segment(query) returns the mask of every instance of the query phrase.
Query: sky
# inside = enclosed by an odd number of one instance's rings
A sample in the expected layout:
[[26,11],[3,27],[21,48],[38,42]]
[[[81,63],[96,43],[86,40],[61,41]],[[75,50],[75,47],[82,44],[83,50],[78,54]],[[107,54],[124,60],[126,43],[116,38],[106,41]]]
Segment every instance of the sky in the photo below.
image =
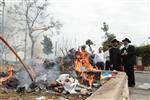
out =
[[[58,48],[61,47],[67,47],[71,48],[73,47],[77,49],[78,47],[79,46],[84,45],[87,39],[91,39],[95,44],[96,45],[92,47],[95,51],[100,47],[102,46],[102,42],[105,40],[104,36],[105,36],[104,32],[100,28],[103,27],[103,22],[106,22],[109,26],[109,32],[114,34],[120,42],[121,41],[126,37],[131,40],[133,45],[138,46],[145,44],[150,44],[150,39],[147,38],[150,37],[150,0],[48,0],[50,3],[47,10],[57,19],[63,24],[63,26],[61,30],[61,34],[57,36],[53,36],[52,39],[55,47],[55,45],[56,41],[58,44]],[[5,0],[10,3],[9,4],[21,1],[19,0]],[[42,48],[41,45],[39,48],[43,49]]]
[[150,20],[150,1],[148,0],[50,0],[51,4],[51,6],[49,6],[49,9],[54,15],[56,17],[63,23],[63,27],[61,31],[62,33],[60,36],[54,37],[54,40],[60,42],[58,43],[62,43],[62,39],[66,40],[73,45],[78,46],[84,44],[87,39],[91,39],[96,45],[96,47],[102,46],[101,45],[104,40],[104,33],[101,29],[102,25],[103,27],[103,22],[106,22],[109,26],[109,32],[115,34],[118,40],[120,40],[120,41],[126,37],[130,39],[134,45],[138,46],[144,44],[148,44],[149,41],[148,38],[150,35],[150,24],[149,26]]

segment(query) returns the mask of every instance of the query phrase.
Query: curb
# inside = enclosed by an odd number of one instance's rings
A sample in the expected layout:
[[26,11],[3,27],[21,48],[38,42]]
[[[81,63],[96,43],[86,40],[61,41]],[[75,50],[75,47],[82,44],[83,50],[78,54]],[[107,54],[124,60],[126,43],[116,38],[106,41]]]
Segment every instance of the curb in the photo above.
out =
[[141,73],[146,74],[150,74],[150,71],[133,71],[136,73]]

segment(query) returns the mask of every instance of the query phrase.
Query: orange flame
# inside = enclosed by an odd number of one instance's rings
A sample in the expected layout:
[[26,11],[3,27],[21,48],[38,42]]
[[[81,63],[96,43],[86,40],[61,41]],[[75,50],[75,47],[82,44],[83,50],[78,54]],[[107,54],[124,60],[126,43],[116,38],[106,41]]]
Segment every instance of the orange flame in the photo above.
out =
[[96,71],[100,71],[98,69],[93,67],[90,63],[89,60],[89,56],[87,52],[82,52],[78,55],[76,55],[77,58],[75,62],[75,69],[79,74],[80,72],[80,77],[81,75],[83,80],[80,81],[86,80],[86,82],[87,80],[89,85],[91,88],[94,81],[94,76],[96,76],[92,74],[92,76],[90,73],[90,75],[87,73],[81,71],[81,66],[84,66],[87,70],[88,68],[88,72]]
[[[6,81],[13,77],[14,71],[13,67],[9,67],[7,71],[8,72],[8,76],[0,78],[0,84],[1,84]],[[0,72],[2,72],[2,69],[0,67]]]
[[89,75],[88,78],[89,85],[91,88],[94,81],[94,76],[96,75]]

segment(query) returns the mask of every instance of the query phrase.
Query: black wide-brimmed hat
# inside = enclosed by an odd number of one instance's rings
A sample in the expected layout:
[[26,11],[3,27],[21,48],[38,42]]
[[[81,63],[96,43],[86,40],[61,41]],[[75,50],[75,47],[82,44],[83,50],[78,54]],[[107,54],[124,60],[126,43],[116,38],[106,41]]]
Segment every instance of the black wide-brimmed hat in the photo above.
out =
[[110,42],[112,43],[116,43],[115,42],[119,43],[120,42],[116,39],[114,39]]
[[127,38],[126,38],[123,40],[121,41],[124,42],[126,41],[130,43],[132,42]]

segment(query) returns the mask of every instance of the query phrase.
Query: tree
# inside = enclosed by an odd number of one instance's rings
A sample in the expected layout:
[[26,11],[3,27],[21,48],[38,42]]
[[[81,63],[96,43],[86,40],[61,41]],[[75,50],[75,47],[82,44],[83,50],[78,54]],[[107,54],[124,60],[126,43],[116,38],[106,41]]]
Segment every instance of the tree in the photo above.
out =
[[106,22],[103,22],[103,27],[100,28],[105,32],[106,37],[108,35],[109,25],[106,24]]
[[150,45],[141,45],[143,46],[136,47],[136,52],[138,57],[142,57],[142,62],[144,66],[149,66],[150,64]]
[[62,56],[66,56],[67,55],[69,50],[72,48],[73,48],[71,44],[71,40],[70,42],[67,38],[67,40],[63,39],[65,38],[63,37],[62,43],[59,49],[60,49],[60,52],[64,55]]
[[106,49],[107,51],[108,45],[110,45],[112,40],[116,38],[117,37],[113,34],[108,34],[106,40],[102,43],[104,52]]
[[[16,45],[16,46],[21,42],[16,42],[15,44],[14,39],[16,40],[19,38],[16,38],[18,32],[15,27],[17,26],[15,22],[16,21],[10,20],[10,17],[6,15],[9,15],[9,12],[7,12],[8,7],[6,4],[5,6],[4,13],[5,11],[5,16],[2,17],[5,17],[5,21],[3,18],[3,33],[0,35],[7,40],[5,41],[11,42],[11,45]],[[0,47],[0,50],[1,56],[0,56],[2,61],[1,62],[3,65],[4,63],[7,59],[5,58],[7,58],[7,54],[11,53],[10,52],[8,48],[2,43]]]
[[[15,50],[18,55],[18,52],[23,51],[22,45],[21,44],[19,45],[14,45],[12,46]],[[17,56],[16,58],[16,63],[17,61]]]
[[103,45],[103,49],[104,51],[107,50],[108,45],[110,45],[112,40],[116,38],[116,36],[114,34],[108,33],[108,29],[109,31],[108,26],[110,25],[107,25],[104,21],[103,26],[101,29],[105,32],[105,41],[101,44]]
[[[22,42],[21,41],[18,43],[14,43],[17,42],[12,39],[15,38],[13,34],[7,34],[7,37],[4,39],[8,42],[9,42],[13,43],[11,45],[16,52],[17,53],[24,50],[22,50],[22,44],[21,46]],[[0,48],[1,46],[0,50],[1,48],[0,52],[1,50],[1,55],[3,55],[3,56],[2,58],[4,62],[2,63],[5,64],[3,63],[7,61],[7,54],[10,54],[11,53],[7,46],[6,47],[2,41]],[[5,33],[5,35],[6,35],[6,34]],[[3,57],[4,57],[4,58],[3,59]]]
[[[15,4],[10,5],[12,6],[8,6],[6,14],[9,19],[9,24],[8,22],[9,25],[6,25],[6,27],[12,29],[12,31],[10,31],[15,33],[13,34],[21,35],[21,37],[25,37],[23,38],[22,38],[24,42],[23,44],[22,42],[22,46],[24,43],[24,59],[26,59],[26,57],[27,51],[26,53],[27,45],[27,34],[28,36],[27,29],[27,25],[25,21],[25,16],[24,18],[23,13],[20,12],[24,12],[23,6],[17,7],[19,6],[15,3]],[[22,33],[26,33],[24,34],[22,35]],[[12,26],[9,26],[10,24]]]
[[31,0],[33,1],[27,0],[22,0],[23,1],[18,4],[19,5],[15,5],[11,8],[10,12],[14,14],[14,12],[16,16],[15,16],[17,21],[20,21],[21,24],[23,24],[25,31],[26,29],[25,36],[25,52],[26,54],[27,37],[28,36],[30,38],[31,42],[31,59],[34,55],[34,53],[35,43],[36,43],[39,36],[41,34],[47,31],[51,31],[48,33],[54,33],[54,31],[57,33],[59,33],[59,31],[62,26],[62,25],[59,21],[55,20],[54,19],[50,14],[48,14],[46,10],[48,6],[48,2],[47,0],[43,0],[41,3],[41,0]]
[[44,36],[44,38],[43,42],[40,43],[43,45],[43,52],[47,55],[51,54],[52,53],[53,53],[52,49],[53,51],[53,45],[51,39],[46,36]]

